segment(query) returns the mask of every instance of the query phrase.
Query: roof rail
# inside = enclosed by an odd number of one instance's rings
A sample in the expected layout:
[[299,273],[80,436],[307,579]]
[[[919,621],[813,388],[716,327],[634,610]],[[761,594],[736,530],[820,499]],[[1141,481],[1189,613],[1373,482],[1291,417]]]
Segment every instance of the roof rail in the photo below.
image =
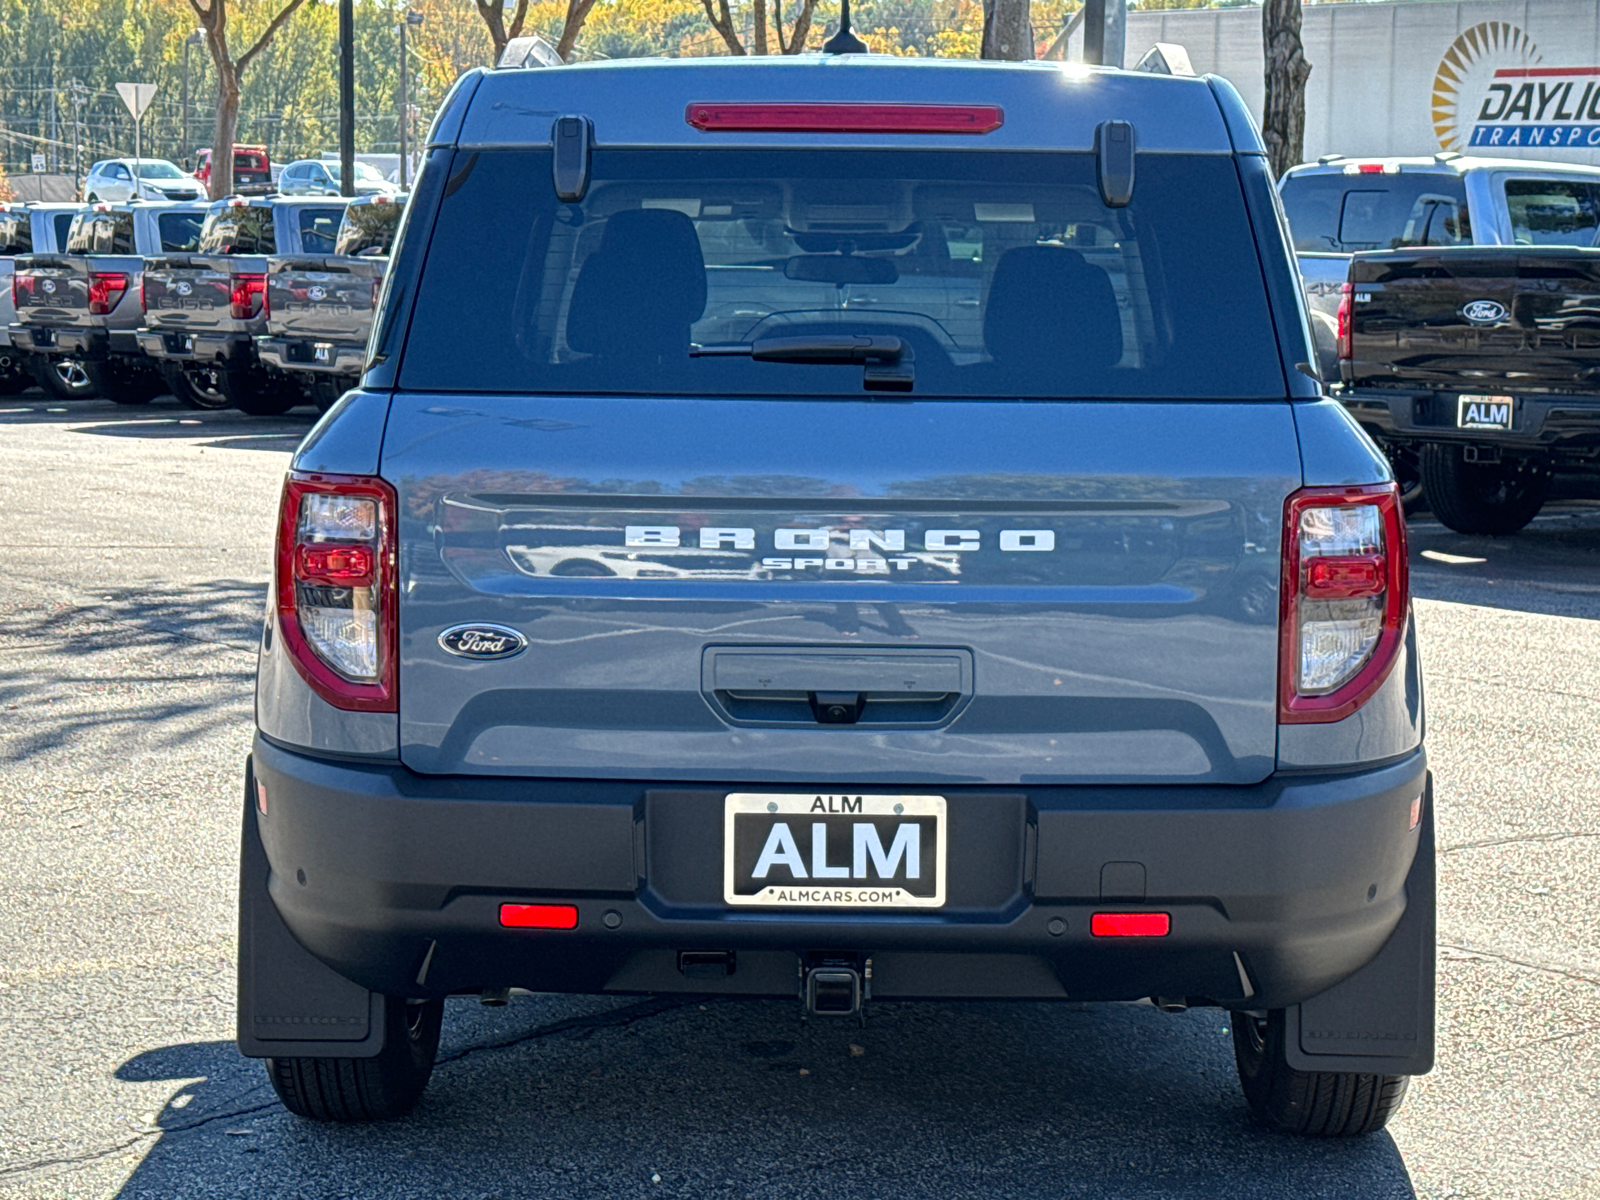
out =
[[565,62],[550,43],[538,35],[528,35],[510,40],[497,63],[496,67],[525,69],[562,66]]
[[1319,156],[1317,160],[1319,165],[1326,165],[1333,162],[1343,160],[1345,156],[1338,153],[1330,153]]
[[1449,162],[1463,157],[1459,152],[1451,151],[1441,151],[1434,154],[1434,160],[1441,163]]

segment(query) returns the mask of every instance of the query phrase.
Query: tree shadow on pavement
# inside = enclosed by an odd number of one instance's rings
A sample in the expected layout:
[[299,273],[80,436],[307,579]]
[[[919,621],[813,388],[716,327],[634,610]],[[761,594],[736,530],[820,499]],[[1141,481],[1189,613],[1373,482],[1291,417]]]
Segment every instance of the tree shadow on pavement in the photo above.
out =
[[144,1053],[119,1068],[118,1079],[182,1081],[159,1116],[160,1135],[119,1193],[119,1200],[222,1197],[360,1197],[495,1200],[529,1197],[856,1198],[1046,1197],[1277,1200],[1291,1196],[1410,1198],[1416,1196],[1393,1139],[1386,1133],[1344,1143],[1267,1134],[1251,1125],[1234,1077],[1226,1014],[1212,1009],[1167,1016],[1148,1006],[974,1003],[878,1004],[867,1023],[799,1019],[798,1003],[687,998],[632,1000],[517,996],[506,1010],[452,1000],[433,1083],[416,1111],[404,1120],[369,1126],[323,1126],[293,1118],[277,1105],[260,1065],[240,1059],[230,1043],[179,1045]]
[[1474,536],[1454,533],[1426,514],[1408,522],[1413,594],[1423,598],[1549,615],[1600,619],[1600,501],[1570,500],[1548,504],[1543,514],[1518,534],[1502,537]]
[[236,705],[249,699],[266,591],[262,583],[224,580],[100,588],[81,598],[59,598],[48,607],[0,607],[0,742],[0,760],[15,761],[67,745],[111,725],[126,725],[136,736],[163,745],[181,745],[203,730],[239,723]]
[[100,399],[61,401],[38,393],[0,398],[0,429],[8,425],[43,425],[76,426],[75,432],[97,436],[168,440],[185,439],[209,447],[293,451],[320,414],[307,405],[277,417],[253,417],[234,409],[196,410],[180,404],[171,397],[159,398],[148,405],[127,406]]

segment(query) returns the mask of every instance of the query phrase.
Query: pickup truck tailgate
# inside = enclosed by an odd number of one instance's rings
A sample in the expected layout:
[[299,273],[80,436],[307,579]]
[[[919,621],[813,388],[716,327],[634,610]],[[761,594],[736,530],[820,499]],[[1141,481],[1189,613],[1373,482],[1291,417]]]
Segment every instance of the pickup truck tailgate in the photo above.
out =
[[154,258],[147,261],[144,274],[144,295],[147,324],[154,328],[200,332],[232,331],[249,328],[244,322],[235,320],[231,308],[233,275],[243,272],[265,273],[266,257],[193,254]]
[[387,259],[368,260],[330,256],[307,258],[272,258],[268,275],[268,330],[273,335],[349,342],[366,340]]
[[1600,251],[1564,247],[1467,247],[1446,249],[1369,252],[1354,255],[1351,265],[1352,358],[1345,381],[1356,387],[1439,387],[1469,391],[1564,392],[1593,395],[1600,387]]
[[[419,772],[732,781],[971,782],[1255,782],[1271,772],[1276,748],[1277,595],[1283,498],[1301,482],[1294,422],[1286,402],[923,402],[565,398],[398,393],[385,432],[382,473],[398,487],[400,511],[400,718],[403,762]],[[515,630],[529,645],[512,657],[465,658],[459,627],[489,623]]]

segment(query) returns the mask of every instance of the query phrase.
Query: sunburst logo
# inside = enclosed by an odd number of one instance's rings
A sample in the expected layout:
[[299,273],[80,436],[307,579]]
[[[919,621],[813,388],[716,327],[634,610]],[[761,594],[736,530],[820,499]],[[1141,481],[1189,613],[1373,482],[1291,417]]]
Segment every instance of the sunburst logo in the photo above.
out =
[[1460,33],[1447,50],[1436,73],[1432,95],[1432,121],[1442,149],[1458,152],[1476,143],[1474,126],[1482,113],[1489,111],[1482,101],[1493,97],[1498,73],[1528,68],[1540,62],[1542,57],[1526,33],[1507,22],[1483,22]]

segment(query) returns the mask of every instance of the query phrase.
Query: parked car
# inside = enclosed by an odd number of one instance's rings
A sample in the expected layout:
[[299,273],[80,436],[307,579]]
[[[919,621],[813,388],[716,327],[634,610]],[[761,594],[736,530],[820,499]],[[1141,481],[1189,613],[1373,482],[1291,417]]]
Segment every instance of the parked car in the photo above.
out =
[[273,256],[267,261],[267,334],[257,338],[257,352],[265,369],[291,382],[323,412],[347,390],[357,384],[364,366],[372,319],[405,200],[376,196],[352,201],[344,212],[333,256]]
[[[1278,185],[1295,246],[1314,325],[1321,374],[1329,384],[1339,381],[1337,313],[1352,254],[1357,251],[1472,245],[1515,245],[1574,244],[1539,216],[1541,197],[1561,196],[1561,206],[1594,214],[1600,189],[1600,167],[1539,161],[1484,158],[1442,153],[1431,158],[1348,159],[1336,154],[1290,169]],[[1593,221],[1583,224],[1593,234]]]
[[[257,192],[262,193],[272,190],[275,181],[274,172],[269,153],[265,146],[253,145],[243,145],[236,143],[234,147],[233,190],[237,193]],[[211,167],[211,150],[207,148],[199,152],[195,178],[203,185],[209,186]]]
[[[254,748],[244,776],[238,1037],[291,1111],[319,1120],[372,1120],[409,1109],[430,1077],[447,996],[532,991],[790,998],[816,1016],[856,1017],[878,1001],[986,997],[1220,1006],[1247,1100],[1271,1128],[1340,1137],[1380,1128],[1433,1057],[1434,847],[1403,519],[1387,464],[1341,406],[1295,366],[1313,355],[1264,147],[1239,95],[1226,81],[1054,67],[865,57],[847,62],[701,60],[468,71],[443,105],[394,251],[363,377],[296,452],[282,495],[274,586],[261,645]],[[815,307],[815,281],[878,278],[922,245],[975,262],[981,348],[968,360],[947,351],[909,293],[903,315]],[[742,341],[717,342],[704,333],[711,272],[738,267],[765,280],[769,311]]]
[[146,262],[144,276],[145,325],[135,335],[144,353],[169,371],[180,371],[197,390],[215,386],[233,405],[256,416],[283,413],[303,400],[299,389],[262,369],[253,338],[268,331],[267,260],[273,254],[319,254],[332,252],[345,205],[338,201],[272,197],[235,197],[210,204],[195,252],[154,257]]
[[1600,479],[1600,249],[1592,248],[1600,232],[1600,185],[1597,180],[1584,207],[1571,203],[1571,184],[1557,184],[1518,211],[1537,234],[1573,239],[1569,245],[1464,246],[1355,253],[1341,311],[1341,398],[1353,415],[1394,458],[1415,458],[1429,508],[1444,524],[1461,533],[1503,535],[1521,530],[1541,510],[1557,471]]
[[[334,161],[304,159],[293,162],[285,167],[278,181],[279,191],[285,195],[341,195],[341,163]],[[355,164],[355,193],[362,196],[373,195],[395,196],[399,191],[398,187],[390,183],[372,166],[357,160]]]
[[71,359],[46,357],[14,343],[12,327],[16,320],[14,276],[14,259],[20,255],[56,252],[65,248],[72,221],[84,206],[74,202],[46,202],[26,205],[0,204],[0,394],[12,394],[35,382],[59,399],[81,399],[93,395],[93,386],[80,363]]
[[200,182],[167,160],[126,158],[100,161],[93,164],[84,184],[84,197],[87,202],[121,202],[136,200],[191,202],[204,199],[204,188]]
[[65,358],[81,364],[98,394],[119,404],[144,404],[170,388],[179,399],[197,408],[225,407],[227,402],[214,387],[202,390],[173,370],[164,371],[144,354],[137,343],[137,331],[143,323],[142,276],[146,257],[194,251],[207,207],[197,204],[132,202],[94,205],[75,216],[62,254],[33,254],[16,260],[16,306],[15,343],[47,358]]

